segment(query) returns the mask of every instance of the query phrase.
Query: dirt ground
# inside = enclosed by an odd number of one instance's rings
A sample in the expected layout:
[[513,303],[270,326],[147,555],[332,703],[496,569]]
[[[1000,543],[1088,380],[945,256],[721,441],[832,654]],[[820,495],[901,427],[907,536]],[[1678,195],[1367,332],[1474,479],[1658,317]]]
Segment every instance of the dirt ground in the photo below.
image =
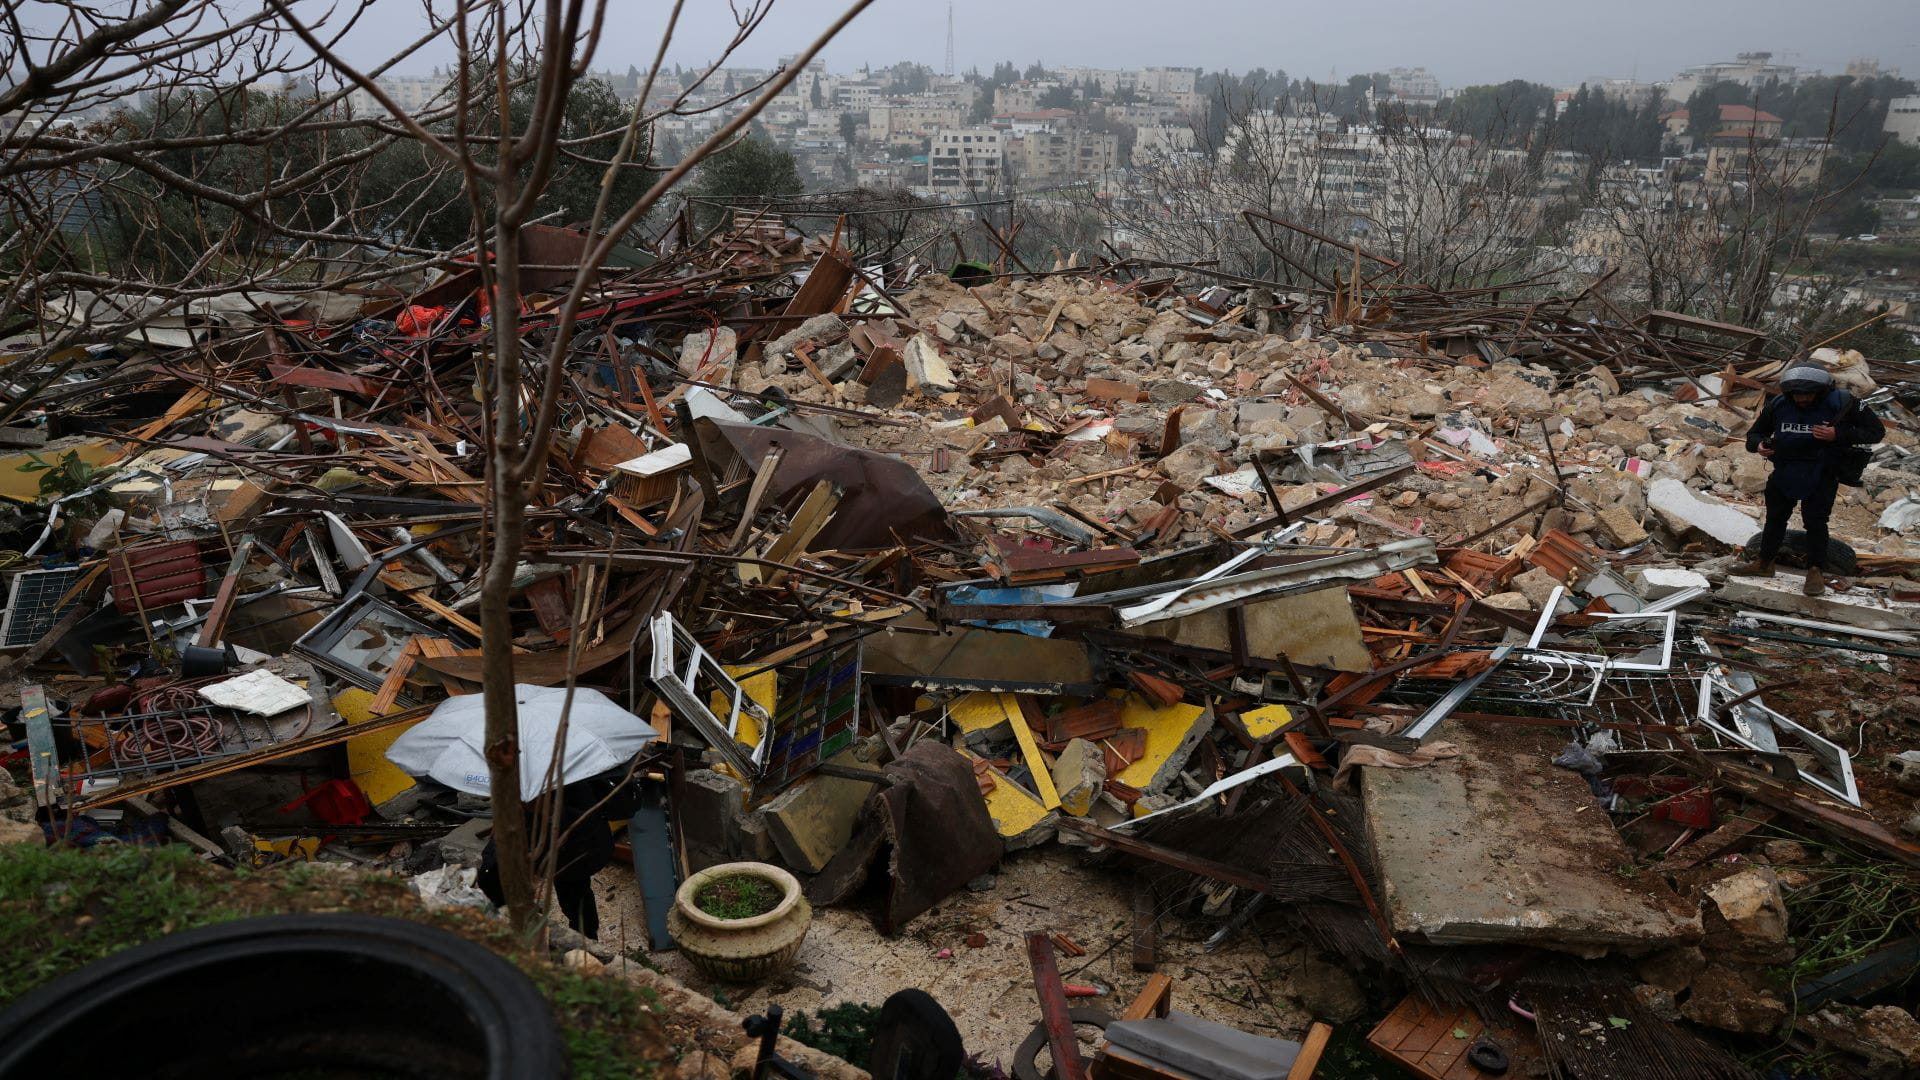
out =
[[[881,937],[863,912],[847,909],[819,909],[796,970],[780,979],[756,986],[714,986],[675,952],[645,953],[644,914],[639,887],[624,866],[611,867],[596,879],[602,920],[601,941],[656,965],[694,990],[714,995],[742,1014],[762,1011],[769,1002],[810,1013],[843,1002],[878,1004],[898,989],[924,988],[952,1014],[969,1053],[1010,1068],[1012,1053],[1039,1017],[1023,935],[1032,929],[1062,932],[1087,951],[1085,957],[1059,957],[1066,982],[1105,986],[1109,994],[1071,1002],[1118,1015],[1149,977],[1131,969],[1131,877],[1083,866],[1079,851],[1050,846],[1013,853],[1002,862],[990,892],[962,892],[911,923],[895,940]],[[1310,955],[1277,924],[1258,922],[1205,954],[1201,940],[1212,928],[1163,913],[1159,970],[1175,977],[1174,1007],[1260,1034],[1297,1038],[1310,1021],[1295,999],[1295,977]],[[966,944],[974,933],[985,936],[980,948]]]

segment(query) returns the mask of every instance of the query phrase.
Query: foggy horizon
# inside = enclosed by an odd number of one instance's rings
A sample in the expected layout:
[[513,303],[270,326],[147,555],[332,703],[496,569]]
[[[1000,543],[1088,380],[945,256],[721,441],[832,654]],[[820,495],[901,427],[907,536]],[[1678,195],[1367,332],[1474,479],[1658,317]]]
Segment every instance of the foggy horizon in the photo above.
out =
[[[1286,5],[1220,0],[1195,19],[1140,0],[1076,0],[1040,5],[1002,0],[973,0],[953,7],[956,74],[1010,60],[1018,66],[1125,68],[1164,66],[1241,72],[1261,68],[1323,83],[1398,67],[1429,69],[1446,88],[1519,79],[1565,88],[1598,79],[1668,80],[1685,67],[1733,59],[1738,52],[1771,52],[1775,63],[1840,75],[1851,60],[1867,59],[1920,78],[1920,5],[1908,0],[1843,0],[1813,8],[1784,0],[1680,3],[1621,0],[1603,8],[1567,4],[1561,12],[1506,0],[1464,0],[1451,6],[1384,0],[1359,15],[1353,8],[1288,10]],[[909,61],[943,69],[948,6],[935,0],[879,0],[829,44],[821,59],[836,73]],[[773,67],[780,57],[800,51],[845,7],[837,0],[777,0],[762,26],[728,62],[735,67]],[[665,13],[616,7],[608,13],[606,36],[591,62],[596,70],[646,68],[653,55]],[[732,31],[723,6],[688,4],[666,63],[690,66],[710,63]],[[351,37],[348,54],[356,62],[371,62],[402,33],[417,33],[424,23],[419,5],[382,4]],[[452,59],[450,45],[426,50],[394,73],[420,75]]]

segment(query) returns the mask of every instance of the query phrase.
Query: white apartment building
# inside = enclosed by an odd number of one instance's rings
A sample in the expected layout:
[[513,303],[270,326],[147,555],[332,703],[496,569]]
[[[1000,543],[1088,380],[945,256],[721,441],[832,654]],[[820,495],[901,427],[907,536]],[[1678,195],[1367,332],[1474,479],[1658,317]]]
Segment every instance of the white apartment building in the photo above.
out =
[[1920,145],[1920,95],[1891,99],[1883,128],[1884,132],[1905,144]]
[[1137,165],[1152,162],[1172,155],[1193,152],[1197,144],[1195,132],[1190,126],[1158,124],[1136,126],[1131,163]]
[[1776,80],[1784,85],[1793,85],[1800,79],[1798,68],[1772,63],[1773,53],[1765,51],[1738,53],[1734,61],[1705,64],[1684,69],[1667,86],[1667,98],[1684,104],[1697,90],[1724,82],[1738,82],[1752,91]]
[[927,186],[937,194],[991,193],[1000,190],[1005,170],[1005,133],[990,127],[961,127],[941,130],[933,136],[929,152]]
[[1423,67],[1410,68],[1392,68],[1388,73],[1388,89],[1394,96],[1403,100],[1417,102],[1437,102],[1442,95],[1441,85],[1437,77]]
[[[435,104],[447,104],[453,95],[446,92],[451,77],[441,74],[422,77],[385,76],[375,80],[380,89],[400,108],[410,114],[422,112]],[[386,113],[386,108],[366,89],[356,88],[347,99],[355,115],[363,116]]]

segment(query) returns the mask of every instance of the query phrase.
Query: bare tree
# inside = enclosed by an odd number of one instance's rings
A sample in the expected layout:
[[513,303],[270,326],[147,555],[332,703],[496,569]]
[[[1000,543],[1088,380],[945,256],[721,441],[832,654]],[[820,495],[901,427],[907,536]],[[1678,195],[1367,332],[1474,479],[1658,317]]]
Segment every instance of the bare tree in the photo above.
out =
[[[856,0],[787,66],[718,105],[694,104],[694,93],[764,21],[773,0],[739,0],[729,7],[736,31],[714,63],[656,97],[655,81],[685,5],[677,0],[665,17],[646,80],[610,157],[593,162],[605,169],[576,278],[556,305],[555,324],[534,341],[521,328],[522,241],[559,166],[611,132],[569,135],[563,122],[567,101],[602,43],[607,0],[463,0],[431,19],[424,36],[376,67],[353,66],[339,50],[371,0],[322,11],[294,0],[266,0],[262,11],[231,22],[216,0],[134,0],[115,13],[68,4],[56,26],[28,29],[29,3],[3,0],[13,40],[0,55],[16,82],[0,95],[0,169],[18,225],[0,243],[13,277],[0,301],[0,326],[55,286],[113,290],[115,314],[87,318],[18,362],[34,371],[66,344],[109,338],[163,311],[274,281],[333,245],[363,244],[433,265],[448,254],[395,243],[392,231],[428,208],[427,182],[379,193],[344,178],[391,146],[410,147],[436,176],[451,176],[474,222],[470,241],[493,317],[491,343],[481,378],[486,409],[486,524],[481,609],[487,754],[502,886],[514,920],[530,926],[538,916],[526,819],[521,799],[509,595],[521,551],[531,488],[544,475],[577,321],[596,272],[623,237],[702,159],[728,144],[870,0]],[[130,176],[148,184],[135,213],[138,240],[149,244],[162,234],[200,245],[201,256],[157,275],[106,273],[82,246],[47,236],[46,226],[96,198],[124,196]],[[381,86],[380,75],[433,40],[451,41],[457,57],[443,107],[418,114],[404,108]],[[677,163],[645,161],[653,122],[710,107],[734,107],[735,114]],[[118,143],[113,125],[84,127],[80,114],[129,108],[140,94],[157,96],[165,117],[186,118]],[[310,89],[266,121],[235,113],[235,86],[256,87],[272,80],[302,79]],[[168,165],[168,153],[265,147],[259,160],[227,177],[221,153],[184,170]],[[613,205],[614,177],[638,167],[658,175],[644,194],[626,205]],[[397,266],[385,262],[306,287],[392,274]],[[347,130],[360,133],[354,151],[333,155],[322,139]],[[230,211],[212,224],[177,212],[182,202]],[[342,107],[356,89],[379,104],[372,116],[356,116]],[[509,108],[509,97],[521,86],[531,95],[529,108]],[[152,299],[127,313],[127,296]],[[53,178],[82,175],[77,187]]]

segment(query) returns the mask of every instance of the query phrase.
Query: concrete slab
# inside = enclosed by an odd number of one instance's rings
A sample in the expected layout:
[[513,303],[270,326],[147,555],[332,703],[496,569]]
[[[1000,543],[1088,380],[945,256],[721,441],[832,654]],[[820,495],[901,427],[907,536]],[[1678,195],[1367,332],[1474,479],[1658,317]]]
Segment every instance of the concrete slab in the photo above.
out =
[[1579,775],[1550,764],[1558,739],[1505,732],[1490,736],[1456,723],[1446,733],[1462,750],[1460,757],[1413,769],[1362,768],[1363,794],[1395,933],[1434,944],[1522,944],[1593,955],[1606,951],[1640,952],[1701,939],[1701,916],[1650,870],[1633,870],[1632,858]]
[[[772,800],[761,809],[767,828],[785,863],[792,869],[809,874],[818,873],[848,840],[859,811],[875,785],[867,782],[817,774]],[[869,768],[857,755],[857,748],[851,748],[831,760],[833,764],[851,768]]]

